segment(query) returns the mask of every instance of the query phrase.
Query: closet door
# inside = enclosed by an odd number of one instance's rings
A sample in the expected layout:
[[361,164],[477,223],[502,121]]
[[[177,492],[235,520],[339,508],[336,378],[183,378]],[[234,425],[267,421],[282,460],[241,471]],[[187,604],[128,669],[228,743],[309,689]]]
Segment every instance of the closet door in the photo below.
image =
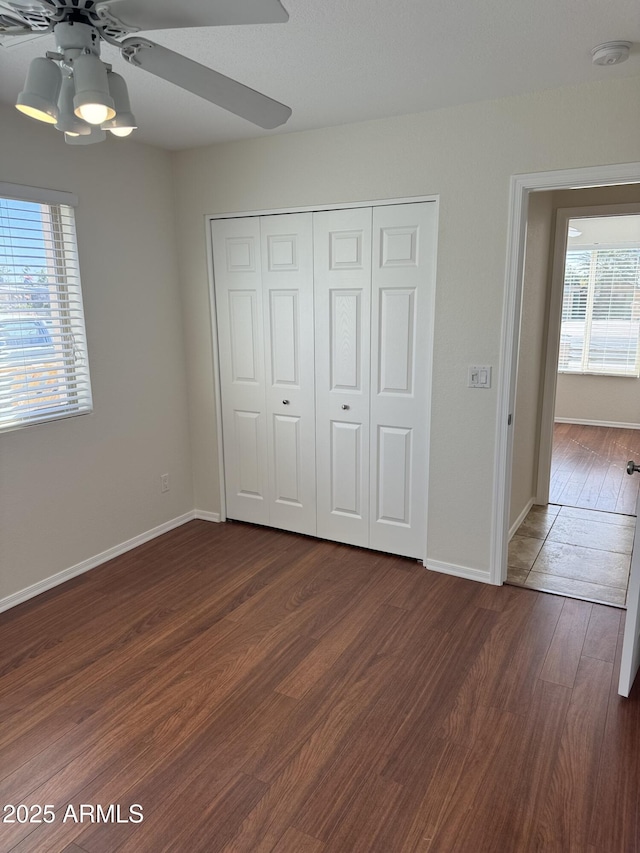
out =
[[314,214],[314,255],[316,354],[316,426],[317,448],[317,534],[322,537],[365,547],[369,546],[369,435],[371,240],[372,210],[368,208],[319,212]]
[[261,218],[263,313],[265,344],[266,404],[269,490],[269,524],[279,528],[309,534],[316,534],[315,415],[314,382],[313,258],[312,213],[278,215]]
[[212,224],[216,310],[218,327],[225,479],[227,514],[230,518],[264,524],[269,524],[267,457],[267,428],[265,406],[265,392],[262,288],[259,220],[255,218],[216,220]]
[[371,388],[371,427],[370,488],[371,512],[370,547],[411,557],[424,558],[426,546],[427,461],[429,431],[429,408],[433,328],[436,234],[435,203],[418,203],[373,208],[373,229]]

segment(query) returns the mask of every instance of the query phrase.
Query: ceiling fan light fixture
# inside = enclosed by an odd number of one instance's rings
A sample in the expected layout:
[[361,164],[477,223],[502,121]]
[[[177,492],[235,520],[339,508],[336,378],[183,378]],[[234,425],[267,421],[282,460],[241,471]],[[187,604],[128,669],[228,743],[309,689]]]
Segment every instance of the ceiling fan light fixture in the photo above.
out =
[[58,100],[58,120],[56,124],[57,129],[73,136],[88,135],[91,131],[91,126],[75,115],[73,103],[75,90],[73,78],[68,74],[62,78],[62,83]]
[[106,138],[106,132],[99,127],[91,127],[89,134],[81,135],[76,135],[68,133],[65,133],[65,142],[72,145],[87,145],[104,141]]
[[[103,41],[118,49],[123,60],[259,127],[270,130],[284,124],[292,114],[289,107],[215,70],[139,35],[129,35],[145,30],[283,23],[290,17],[279,0],[121,0],[0,0],[0,19],[7,19],[8,26],[0,26],[0,42],[8,35],[32,38],[41,33],[53,32],[56,50],[33,60],[23,90],[17,98],[16,108],[28,116],[56,126],[70,144],[87,144],[105,139],[107,130],[116,136],[127,137],[137,127],[124,81],[111,71],[111,65],[100,60],[100,48]],[[63,97],[59,98],[63,77],[66,81]]]
[[107,70],[104,64],[95,53],[85,53],[73,60],[73,73],[75,85],[75,95],[73,101],[75,116],[92,125],[99,125],[115,117],[116,112],[113,99],[109,93],[107,74]]
[[135,118],[132,114],[128,92],[125,80],[122,76],[112,71],[108,71],[107,75],[110,94],[114,102],[116,113],[114,117],[102,123],[101,127],[105,130],[109,130],[114,135],[120,137],[125,137],[129,135],[138,127]]
[[62,76],[59,66],[52,60],[42,57],[32,59],[23,90],[18,96],[15,107],[21,112],[37,120],[54,125],[58,119],[58,108],[57,103],[62,81]]

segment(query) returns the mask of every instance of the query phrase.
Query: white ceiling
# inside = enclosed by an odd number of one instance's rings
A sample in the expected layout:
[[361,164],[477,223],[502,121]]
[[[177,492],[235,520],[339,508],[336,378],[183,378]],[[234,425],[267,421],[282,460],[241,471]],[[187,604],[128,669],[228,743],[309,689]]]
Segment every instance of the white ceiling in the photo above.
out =
[[[637,0],[282,0],[291,17],[287,24],[156,31],[152,39],[289,105],[294,113],[286,125],[274,131],[265,131],[123,61],[115,48],[105,44],[101,56],[126,78],[138,125],[137,140],[169,149],[180,149],[220,142],[368,120],[622,76],[640,75],[640,11]],[[0,102],[13,103],[22,87],[30,59],[54,48],[51,35],[0,48]],[[610,39],[634,42],[630,60],[615,67],[593,66],[591,48]],[[637,99],[629,108],[640,109],[640,78]]]

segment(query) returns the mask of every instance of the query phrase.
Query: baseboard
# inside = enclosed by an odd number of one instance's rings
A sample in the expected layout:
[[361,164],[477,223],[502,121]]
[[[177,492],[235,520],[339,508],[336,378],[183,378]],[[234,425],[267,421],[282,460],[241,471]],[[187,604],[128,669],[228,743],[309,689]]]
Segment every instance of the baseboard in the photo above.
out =
[[470,580],[482,582],[487,584],[491,583],[489,570],[483,570],[441,562],[429,559],[425,561],[425,567],[429,570],[455,576]]
[[208,521],[218,523],[221,521],[220,513],[196,509],[194,512],[194,517],[195,519]]
[[557,423],[564,423],[589,426],[618,428],[631,429],[640,429],[640,424],[636,423],[627,423],[617,422],[601,421],[586,419],[567,418],[555,417],[554,420]]
[[525,519],[535,502],[535,501],[532,497],[525,506],[523,510],[519,515],[513,525],[510,527],[508,537],[509,541],[511,540],[522,523]]
[[0,612],[11,608],[102,564],[190,521],[197,517],[196,511],[190,511],[98,554],[69,568],[57,573],[0,600]]

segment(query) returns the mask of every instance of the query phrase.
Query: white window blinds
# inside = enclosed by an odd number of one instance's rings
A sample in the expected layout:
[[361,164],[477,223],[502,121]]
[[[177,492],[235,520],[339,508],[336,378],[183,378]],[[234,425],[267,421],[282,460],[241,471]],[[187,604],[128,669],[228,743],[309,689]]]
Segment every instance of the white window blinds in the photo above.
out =
[[19,198],[0,197],[0,431],[88,412],[92,409],[90,381],[75,233],[74,210],[69,204],[50,202],[51,194],[42,190],[43,201],[35,201],[38,191],[26,188]]
[[639,377],[640,285],[640,248],[589,248],[583,249],[569,249],[566,256],[559,364],[559,372],[603,374]]

